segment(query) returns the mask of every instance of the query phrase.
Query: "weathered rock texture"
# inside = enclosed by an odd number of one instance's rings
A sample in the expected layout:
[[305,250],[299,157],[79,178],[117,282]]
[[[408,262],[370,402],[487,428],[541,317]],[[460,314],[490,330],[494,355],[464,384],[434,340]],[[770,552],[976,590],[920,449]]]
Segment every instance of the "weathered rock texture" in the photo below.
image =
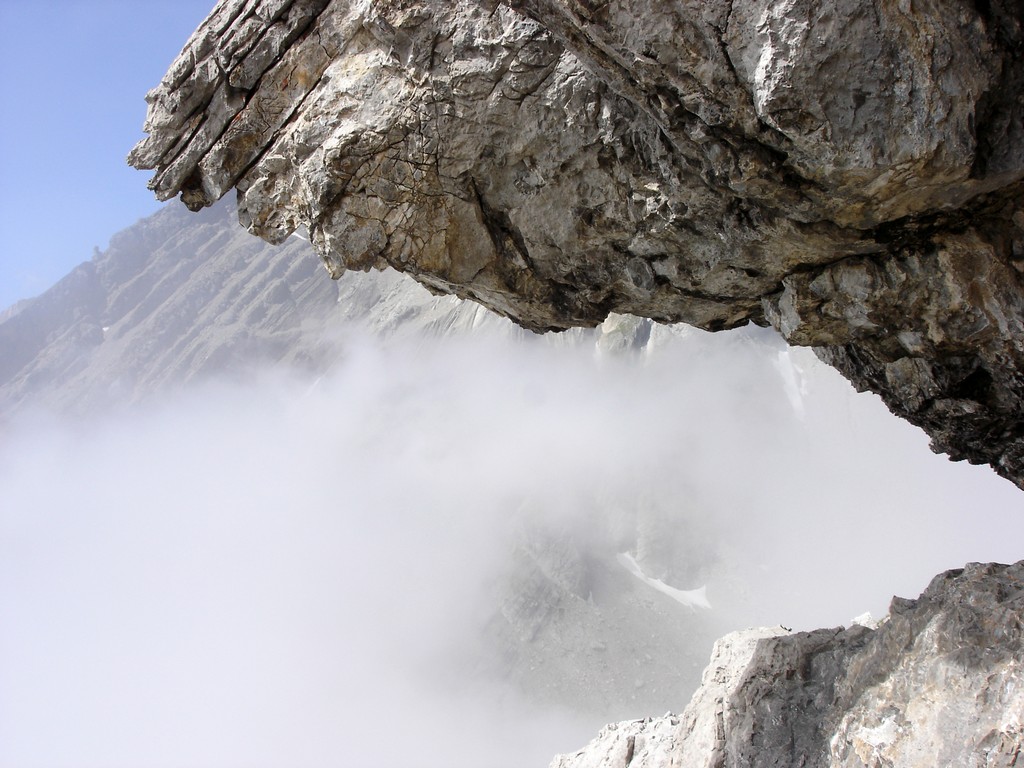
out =
[[435,290],[474,299],[536,331],[594,325],[613,311],[713,329],[772,323],[791,343],[814,346],[859,387],[879,392],[895,412],[928,430],[937,451],[991,465],[1020,486],[1024,481],[1022,278],[1024,259],[1024,4],[1019,0],[832,0],[825,2],[746,0],[459,0],[452,2],[329,0],[221,0],[151,95],[146,139],[130,155],[133,166],[158,170],[151,186],[162,200],[178,195],[195,210],[237,188],[240,219],[250,231],[275,244],[304,224],[333,277],[349,269],[395,267]]
[[745,631],[719,640],[701,687],[683,714],[608,726],[587,748],[555,759],[551,768],[666,768],[670,766],[705,768],[791,766],[842,768],[965,766],[1004,768],[1020,765],[1024,751],[1024,634],[1024,561],[1012,566],[974,564],[937,576],[918,600],[894,599],[888,620],[875,631],[864,626],[791,634],[782,629]]

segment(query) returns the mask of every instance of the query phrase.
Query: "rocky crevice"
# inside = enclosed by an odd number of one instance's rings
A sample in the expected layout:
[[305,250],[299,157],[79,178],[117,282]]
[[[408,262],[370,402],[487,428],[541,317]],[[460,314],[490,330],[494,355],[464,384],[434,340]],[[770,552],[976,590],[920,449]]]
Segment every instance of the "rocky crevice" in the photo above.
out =
[[1010,0],[975,3],[769,3],[762,0],[584,2],[553,0],[364,3],[339,0],[223,0],[201,26],[150,99],[146,138],[131,154],[132,165],[157,170],[151,186],[162,200],[177,194],[194,210],[237,188],[240,220],[252,233],[276,243],[304,225],[331,274],[389,266],[407,272],[431,289],[475,300],[535,331],[595,325],[613,311],[718,330],[751,322],[774,325],[791,343],[813,346],[858,386],[880,393],[893,411],[928,430],[936,450],[991,466],[1018,485],[1024,483],[1024,430],[1019,419],[1024,356],[1021,340],[1024,204],[1023,4]]

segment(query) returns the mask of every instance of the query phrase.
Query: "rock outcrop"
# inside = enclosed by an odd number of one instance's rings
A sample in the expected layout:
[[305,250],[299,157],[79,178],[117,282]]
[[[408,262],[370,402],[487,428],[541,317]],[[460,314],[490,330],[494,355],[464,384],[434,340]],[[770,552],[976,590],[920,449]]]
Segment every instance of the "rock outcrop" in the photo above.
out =
[[1024,635],[1024,561],[1011,566],[975,564],[937,576],[918,600],[894,599],[888,619],[876,629],[861,626],[792,634],[783,629],[742,631],[719,640],[698,692],[682,714],[610,725],[589,745],[575,754],[556,757],[551,768],[666,768],[723,768],[727,766],[804,766],[808,768],[979,766],[1006,768],[1020,764],[1024,751]]
[[535,331],[596,325],[612,311],[715,330],[751,323],[773,325],[793,344],[813,346],[858,387],[879,392],[893,411],[927,430],[937,451],[991,466],[1020,486],[1024,481],[1024,349],[1021,344],[1024,258],[1024,4],[1019,0],[768,2],[761,0],[535,0],[430,2],[333,0],[221,0],[149,97],[148,136],[131,154],[131,164],[158,171],[150,184],[162,200],[178,195],[196,210],[237,189],[240,220],[253,233],[276,244],[304,225],[331,274],[392,266],[434,290],[471,298]]

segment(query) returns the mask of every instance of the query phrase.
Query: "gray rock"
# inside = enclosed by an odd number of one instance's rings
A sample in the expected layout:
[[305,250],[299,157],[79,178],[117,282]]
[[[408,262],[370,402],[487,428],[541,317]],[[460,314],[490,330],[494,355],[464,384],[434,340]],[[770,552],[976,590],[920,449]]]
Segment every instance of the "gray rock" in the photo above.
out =
[[[499,608],[486,627],[487,646],[495,652],[480,661],[501,676],[519,681],[535,700],[593,714],[616,712],[615,718],[662,710],[697,689],[700,671],[714,640],[734,624],[729,611],[686,608],[645,585],[621,565],[616,555],[624,550],[643,550],[653,525],[685,532],[702,511],[694,506],[615,498],[597,491],[590,500],[585,534],[577,526],[550,523],[565,513],[542,495],[518,511],[522,527],[507,576],[496,584],[493,601]],[[725,584],[735,566],[723,552],[721,542],[709,537],[678,538],[661,544],[663,559],[690,572],[671,580],[678,585]]]
[[303,225],[331,274],[389,266],[408,273],[432,290],[471,298],[535,331],[597,325],[614,311],[715,330],[751,323],[775,325],[791,343],[814,346],[859,387],[880,393],[893,411],[928,430],[935,450],[992,467],[1018,484],[1024,483],[1022,303],[1024,129],[1021,1],[979,3],[721,0],[574,2],[555,0],[354,3],[343,0],[221,2],[149,97],[148,136],[132,153],[130,163],[158,171],[150,185],[163,200],[177,194],[194,210],[237,188],[240,218],[249,231],[275,244]]
[[1024,690],[1020,685],[1024,662],[1021,628],[1024,617],[1024,561],[1013,565],[975,564],[937,576],[917,601],[894,598],[889,617],[876,631],[856,624],[849,628],[791,633],[782,628],[742,631],[727,636],[717,643],[700,688],[682,714],[609,725],[586,749],[556,758],[551,768],[601,768],[628,765],[632,768],[766,766],[861,768],[868,766],[1016,766],[1024,749]]

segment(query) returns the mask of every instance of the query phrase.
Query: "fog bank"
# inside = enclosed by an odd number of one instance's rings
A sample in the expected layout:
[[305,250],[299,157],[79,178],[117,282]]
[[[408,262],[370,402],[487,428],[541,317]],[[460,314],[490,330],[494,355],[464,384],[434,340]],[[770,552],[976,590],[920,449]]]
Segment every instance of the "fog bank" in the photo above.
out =
[[598,724],[526,702],[505,683],[473,674],[480,628],[487,621],[489,588],[505,563],[523,504],[584,531],[596,496],[623,504],[640,497],[678,506],[681,518],[701,520],[702,535],[729,558],[730,578],[706,585],[709,603],[738,627],[762,623],[808,628],[842,623],[867,610],[881,616],[893,594],[915,597],[935,573],[974,560],[1019,560],[1024,522],[1018,491],[985,468],[954,464],[929,452],[924,434],[890,416],[874,396],[859,395],[805,350],[785,350],[756,333],[668,340],[649,356],[608,357],[583,348],[466,339],[386,345],[352,337],[345,358],[330,374],[315,380],[279,371],[254,374],[248,383],[210,383],[169,398],[70,425],[36,413],[4,428],[0,453],[0,766],[535,766],[590,739]]

